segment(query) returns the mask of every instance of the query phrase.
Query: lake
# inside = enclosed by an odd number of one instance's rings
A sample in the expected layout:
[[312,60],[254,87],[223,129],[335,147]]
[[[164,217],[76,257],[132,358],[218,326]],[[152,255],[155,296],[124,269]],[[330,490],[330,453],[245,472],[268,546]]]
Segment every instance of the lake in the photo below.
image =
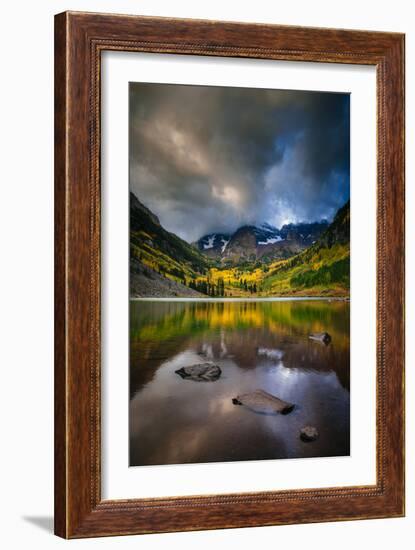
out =
[[[346,300],[293,300],[224,301],[159,301],[139,300],[130,302],[130,402],[129,406],[130,466],[336,456],[350,455],[350,368],[349,339],[350,305]],[[295,405],[294,410],[288,415],[256,413],[244,406],[233,405],[232,400],[235,396],[261,389]],[[182,378],[174,372],[179,368],[208,361],[219,365],[223,374],[217,381],[199,382]],[[314,442],[303,442],[299,436],[300,429],[307,425],[316,426],[320,437]],[[308,338],[311,332],[328,332],[332,338],[328,346]]]

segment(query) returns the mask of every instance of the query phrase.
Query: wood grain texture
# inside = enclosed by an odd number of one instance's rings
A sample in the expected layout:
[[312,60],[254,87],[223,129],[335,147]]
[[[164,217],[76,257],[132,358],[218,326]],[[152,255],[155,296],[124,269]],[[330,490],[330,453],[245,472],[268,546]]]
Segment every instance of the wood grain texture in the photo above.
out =
[[[312,522],[400,516],[404,514],[404,128],[404,36],[400,34],[187,20],[65,12],[55,17],[55,377],[55,533],[65,538]],[[374,65],[377,69],[377,163],[377,483],[372,486],[240,494],[111,501],[101,501],[100,452],[101,367],[100,362],[100,55],[103,50],[137,51]]]
[[55,442],[54,465],[55,496],[54,503],[55,532],[63,535],[66,531],[65,525],[67,512],[66,503],[66,383],[65,379],[66,373],[65,349],[66,345],[66,293],[65,289],[66,273],[66,217],[65,213],[66,195],[66,120],[67,113],[66,104],[66,57],[65,53],[66,43],[66,26],[62,24],[55,24],[55,83],[63,84],[55,87],[55,147],[54,192],[55,199],[54,218],[55,237],[54,246],[55,264],[54,285],[54,303],[55,313],[54,335],[55,357],[54,396],[54,436]]

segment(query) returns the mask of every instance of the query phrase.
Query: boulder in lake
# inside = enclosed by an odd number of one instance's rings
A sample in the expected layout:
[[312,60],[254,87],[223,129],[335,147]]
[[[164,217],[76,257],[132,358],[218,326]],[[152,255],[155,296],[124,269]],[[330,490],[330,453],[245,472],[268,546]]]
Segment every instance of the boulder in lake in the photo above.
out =
[[243,405],[255,412],[273,414],[273,413],[288,414],[294,409],[295,405],[291,403],[284,401],[273,395],[261,389],[258,389],[249,393],[239,395],[235,398],[232,399],[233,404],[238,405]]
[[183,367],[175,371],[176,374],[180,375],[183,379],[187,379],[195,381],[214,381],[218,379],[221,375],[221,370],[219,366],[213,363],[207,362],[203,363],[195,364],[194,365]]
[[328,345],[331,341],[331,336],[326,332],[320,332],[316,333],[310,333],[309,338],[313,340],[321,343],[325,345]]
[[300,439],[305,442],[310,442],[314,441],[319,437],[319,433],[316,427],[308,425],[308,426],[303,427],[300,431]]

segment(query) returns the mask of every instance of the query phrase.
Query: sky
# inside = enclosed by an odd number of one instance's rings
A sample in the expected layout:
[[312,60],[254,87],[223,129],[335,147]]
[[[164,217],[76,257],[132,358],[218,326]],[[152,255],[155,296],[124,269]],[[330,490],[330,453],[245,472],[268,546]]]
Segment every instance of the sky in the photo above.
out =
[[129,136],[130,188],[140,201],[158,216],[163,227],[191,243],[207,234],[217,232],[231,233],[241,226],[268,223],[280,228],[283,224],[332,219],[336,212],[349,198],[350,182],[350,95],[338,93],[142,83],[129,83]]

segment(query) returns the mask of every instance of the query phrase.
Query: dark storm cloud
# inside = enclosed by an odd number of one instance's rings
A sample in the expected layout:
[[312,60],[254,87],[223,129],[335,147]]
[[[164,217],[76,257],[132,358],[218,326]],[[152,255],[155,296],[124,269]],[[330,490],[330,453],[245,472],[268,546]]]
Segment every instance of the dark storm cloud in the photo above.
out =
[[139,199],[158,215],[164,226],[190,242],[209,232],[229,232],[244,224],[269,222],[279,227],[286,222],[313,221],[332,217],[336,211],[349,197],[349,96],[345,94],[234,88],[132,83],[130,87],[130,187]]

